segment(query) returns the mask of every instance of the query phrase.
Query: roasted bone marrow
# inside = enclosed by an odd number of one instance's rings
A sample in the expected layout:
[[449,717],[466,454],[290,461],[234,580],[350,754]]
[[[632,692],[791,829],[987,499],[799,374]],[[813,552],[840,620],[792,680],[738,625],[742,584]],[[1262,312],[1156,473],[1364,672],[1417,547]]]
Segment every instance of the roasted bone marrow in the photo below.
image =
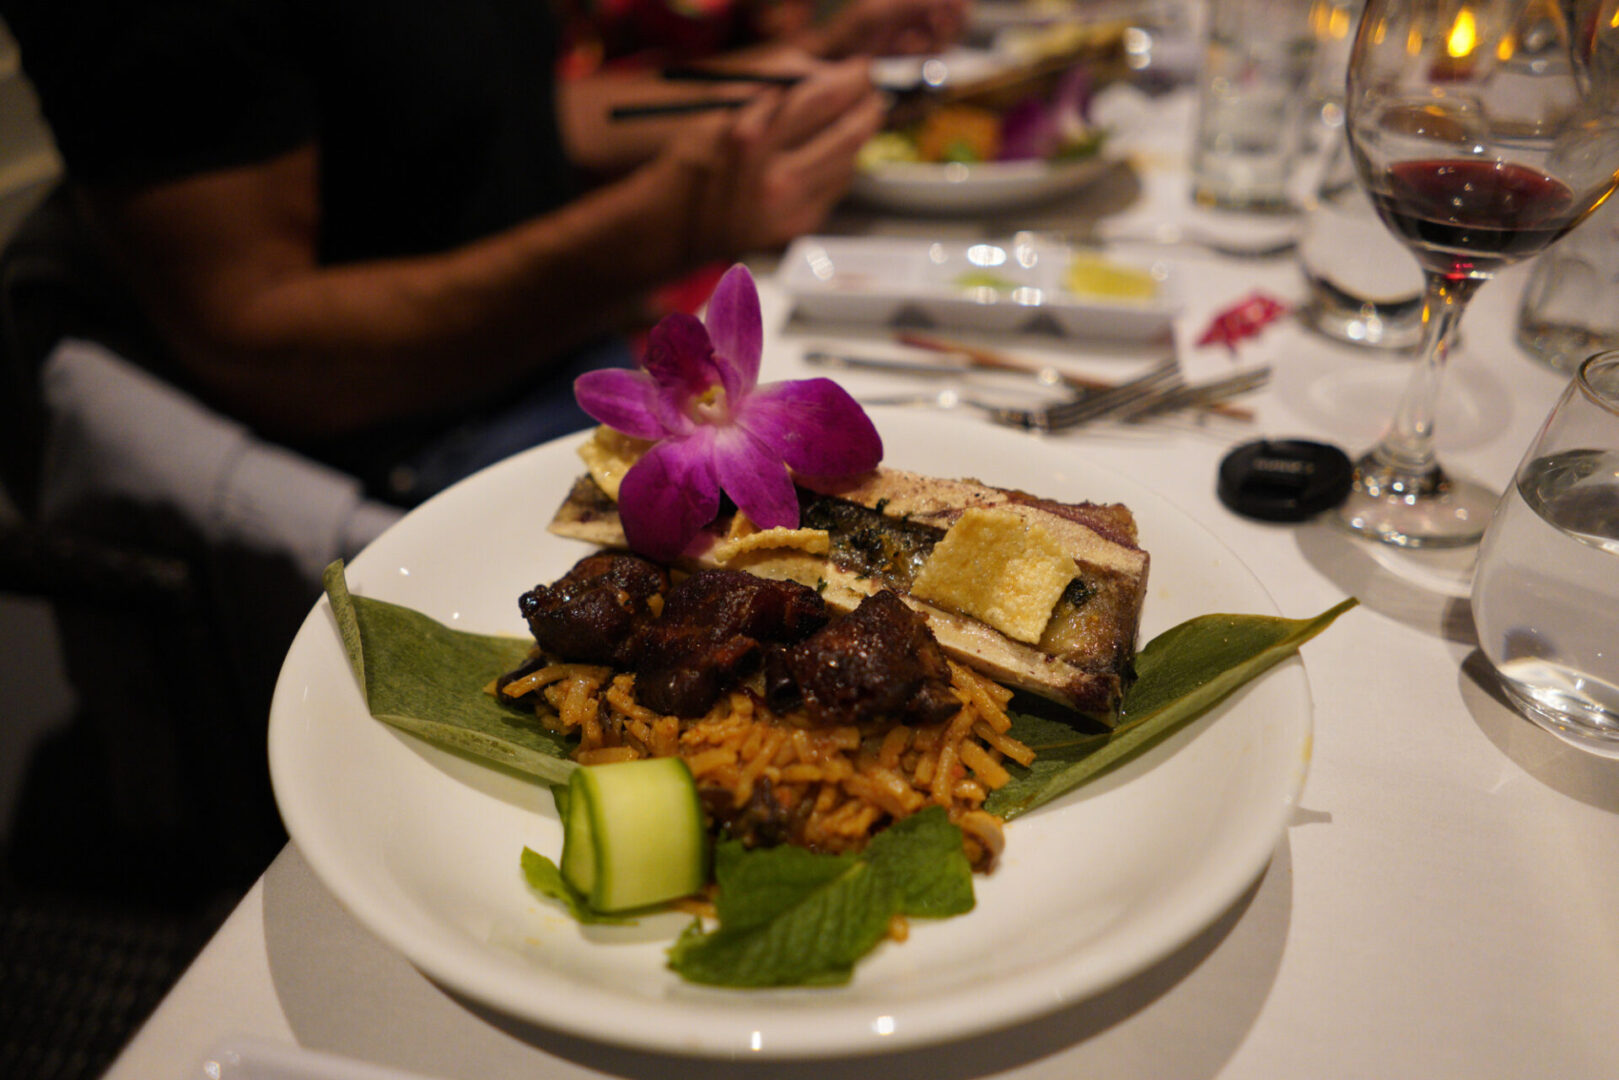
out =
[[[724,513],[686,551],[680,570],[722,566],[771,580],[792,581],[815,589],[836,612],[851,612],[867,597],[888,589],[921,617],[945,654],[1008,685],[1111,722],[1129,682],[1150,560],[1139,545],[1132,512],[1120,504],[1062,503],[967,480],[945,480],[887,467],[858,477],[830,482],[798,477],[802,528],[776,536],[753,531]],[[614,549],[626,546],[615,503],[588,474],[578,479],[549,527],[553,533]]]

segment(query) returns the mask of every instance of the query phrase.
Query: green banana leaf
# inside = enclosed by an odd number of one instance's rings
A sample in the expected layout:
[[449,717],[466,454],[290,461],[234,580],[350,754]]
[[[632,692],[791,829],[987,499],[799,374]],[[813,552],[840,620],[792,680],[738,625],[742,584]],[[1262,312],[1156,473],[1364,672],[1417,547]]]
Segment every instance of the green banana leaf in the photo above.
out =
[[1135,663],[1137,678],[1125,694],[1119,721],[1109,732],[1086,733],[1052,720],[1018,714],[1011,733],[1037,752],[1031,768],[1014,768],[1014,779],[990,796],[985,808],[1009,820],[1053,800],[1162,740],[1294,652],[1359,602],[1350,597],[1314,618],[1298,620],[1259,615],[1213,614],[1193,618],[1159,635],[1138,652]]
[[[554,784],[567,782],[569,743],[540,726],[526,710],[502,703],[483,691],[489,680],[520,665],[531,647],[525,639],[475,634],[447,627],[414,610],[376,599],[350,596],[340,560],[325,570],[325,585],[345,646],[373,716],[441,747],[488,760]],[[1268,616],[1216,614],[1194,618],[1161,634],[1136,654],[1136,679],[1125,696],[1118,725],[1109,732],[1089,733],[1055,720],[1017,714],[1012,733],[1038,753],[1031,769],[1012,766],[1014,780],[992,795],[985,808],[1010,819],[1046,803],[1158,742],[1293,653],[1357,603],[1352,597],[1311,619],[1294,620]]]
[[517,667],[528,655],[533,642],[516,637],[483,635],[452,629],[412,609],[384,601],[349,595],[341,560],[326,568],[322,579],[351,664],[372,716],[441,747],[487,760],[554,784],[566,784],[575,765],[568,759],[569,745],[520,709],[502,703],[483,689],[492,679]]

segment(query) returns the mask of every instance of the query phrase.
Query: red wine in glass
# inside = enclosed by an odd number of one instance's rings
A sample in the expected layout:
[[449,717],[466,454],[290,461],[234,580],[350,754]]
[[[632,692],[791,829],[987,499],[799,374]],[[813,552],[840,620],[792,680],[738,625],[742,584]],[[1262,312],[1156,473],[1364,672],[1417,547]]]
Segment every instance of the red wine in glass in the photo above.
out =
[[1461,159],[1400,161],[1388,167],[1368,191],[1384,223],[1411,249],[1425,268],[1452,279],[1487,277],[1502,266],[1539,253],[1575,225],[1583,209],[1566,183],[1518,163]]

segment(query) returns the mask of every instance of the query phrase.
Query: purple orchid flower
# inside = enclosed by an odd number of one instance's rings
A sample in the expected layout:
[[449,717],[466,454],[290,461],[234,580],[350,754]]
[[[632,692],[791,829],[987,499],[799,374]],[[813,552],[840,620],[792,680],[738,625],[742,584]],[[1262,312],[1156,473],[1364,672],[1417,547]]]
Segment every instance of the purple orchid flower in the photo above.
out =
[[1049,101],[1037,96],[1024,99],[1005,113],[1002,120],[1001,160],[1043,160],[1058,156],[1067,145],[1083,139],[1090,133],[1090,108],[1092,81],[1088,69],[1081,64],[1063,74]]
[[757,385],[764,339],[757,288],[747,268],[738,265],[726,272],[709,300],[706,324],[681,312],[664,317],[651,331],[641,370],[605,369],[588,372],[575,381],[575,396],[585,412],[610,428],[655,443],[625,475],[619,489],[620,516],[630,548],[654,559],[669,560],[680,554],[701,529],[718,515],[722,490],[759,528],[797,527],[800,515],[790,470],[811,476],[838,477],[869,471],[883,458],[881,438],[862,408],[835,382],[822,378]]

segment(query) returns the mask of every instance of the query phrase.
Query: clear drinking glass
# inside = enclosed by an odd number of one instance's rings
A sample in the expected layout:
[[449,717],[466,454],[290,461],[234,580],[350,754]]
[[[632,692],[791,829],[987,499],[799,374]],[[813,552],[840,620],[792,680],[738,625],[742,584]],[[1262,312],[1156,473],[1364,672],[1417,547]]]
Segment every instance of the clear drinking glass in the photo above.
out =
[[1314,43],[1309,24],[1311,0],[1214,0],[1209,4],[1206,46],[1199,75],[1198,103],[1191,157],[1192,199],[1200,205],[1223,210],[1282,212],[1292,210],[1289,183],[1302,147],[1303,119],[1308,103],[1310,63]]
[[1554,369],[1570,375],[1584,358],[1595,352],[1619,348],[1619,198],[1609,200],[1568,237],[1538,259],[1522,296],[1517,331],[1517,342],[1534,358]]
[[1619,0],[1368,0],[1351,55],[1346,92],[1346,131],[1358,174],[1381,220],[1417,258],[1424,275],[1423,339],[1410,383],[1378,444],[1357,462],[1352,493],[1339,510],[1339,522],[1359,534],[1405,547],[1465,545],[1480,539],[1497,498],[1478,483],[1447,476],[1434,453],[1434,416],[1446,362],[1462,312],[1481,284],[1506,264],[1535,255],[1566,233],[1613,192],[1619,172]]
[[1527,717],[1571,744],[1602,755],[1619,758],[1619,351],[1595,354],[1582,365],[1518,467],[1513,484],[1499,504],[1480,549],[1471,598],[1481,648],[1494,667],[1508,695]]
[[1421,272],[1408,258],[1400,242],[1383,225],[1357,177],[1342,130],[1331,130],[1312,204],[1305,216],[1297,249],[1307,292],[1299,313],[1304,324],[1333,340],[1371,347],[1382,355],[1404,357],[1421,342],[1423,281]]

